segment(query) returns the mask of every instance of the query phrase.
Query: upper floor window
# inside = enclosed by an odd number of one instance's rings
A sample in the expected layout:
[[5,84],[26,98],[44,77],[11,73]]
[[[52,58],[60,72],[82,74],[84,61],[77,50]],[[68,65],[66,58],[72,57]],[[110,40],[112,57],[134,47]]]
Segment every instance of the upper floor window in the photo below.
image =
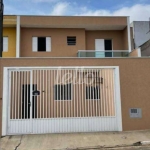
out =
[[76,45],[76,37],[74,36],[70,37],[72,36],[68,36],[67,39],[67,44],[70,45]]
[[45,52],[43,51],[47,52],[50,52],[51,50],[51,37],[32,37],[32,51],[37,52],[37,51],[40,52]]
[[8,37],[3,37],[3,51],[6,52],[8,51]]

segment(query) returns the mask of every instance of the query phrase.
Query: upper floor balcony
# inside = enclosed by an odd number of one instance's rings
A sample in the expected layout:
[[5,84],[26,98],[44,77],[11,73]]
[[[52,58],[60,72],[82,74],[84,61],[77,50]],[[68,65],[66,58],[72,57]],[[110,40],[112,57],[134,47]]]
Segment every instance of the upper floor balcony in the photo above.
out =
[[79,50],[77,56],[80,58],[84,58],[88,57],[93,58],[116,58],[125,57],[129,57],[130,52],[127,50],[106,50],[108,51],[104,50]]

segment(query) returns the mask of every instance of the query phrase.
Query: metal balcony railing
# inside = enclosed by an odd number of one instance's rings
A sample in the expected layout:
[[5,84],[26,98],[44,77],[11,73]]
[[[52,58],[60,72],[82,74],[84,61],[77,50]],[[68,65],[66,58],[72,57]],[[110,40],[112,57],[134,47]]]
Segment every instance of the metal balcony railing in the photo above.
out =
[[127,50],[103,50],[105,51],[101,50],[79,50],[78,53],[78,57],[84,57],[99,58],[109,58],[116,57],[114,58],[121,57],[129,57],[129,51]]

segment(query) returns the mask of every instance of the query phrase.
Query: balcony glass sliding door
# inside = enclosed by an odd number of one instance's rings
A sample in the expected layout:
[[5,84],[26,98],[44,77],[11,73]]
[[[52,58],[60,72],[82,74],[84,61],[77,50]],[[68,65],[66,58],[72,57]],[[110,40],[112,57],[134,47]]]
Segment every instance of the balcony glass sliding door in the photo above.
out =
[[[99,39],[95,39],[95,57],[99,58],[112,57],[112,52],[110,52],[112,50],[112,40]],[[110,51],[108,52],[106,51]]]

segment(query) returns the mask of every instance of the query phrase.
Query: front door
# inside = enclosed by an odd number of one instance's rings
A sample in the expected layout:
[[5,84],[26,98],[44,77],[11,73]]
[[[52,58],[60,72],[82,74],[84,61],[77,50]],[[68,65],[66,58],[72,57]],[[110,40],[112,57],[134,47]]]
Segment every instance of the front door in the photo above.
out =
[[33,75],[32,71],[24,71],[18,70],[20,71],[10,71],[9,78],[9,84],[10,88],[9,91],[10,95],[9,100],[9,108],[8,134],[12,134],[10,135],[17,134],[25,134],[32,133],[32,129],[33,129],[32,123],[34,118],[37,118],[37,96],[33,96],[33,91],[36,91],[37,89],[37,83],[34,84],[33,81]]
[[[30,114],[31,110],[30,112],[31,107],[30,94],[30,84],[23,84],[22,87],[22,115],[23,119],[28,119],[30,118]],[[36,118],[37,114],[36,111],[37,113],[36,108],[37,110],[36,104],[37,106],[37,98],[36,96],[32,96],[32,118]],[[32,85],[32,90],[35,91],[37,90],[37,85],[35,84]]]

